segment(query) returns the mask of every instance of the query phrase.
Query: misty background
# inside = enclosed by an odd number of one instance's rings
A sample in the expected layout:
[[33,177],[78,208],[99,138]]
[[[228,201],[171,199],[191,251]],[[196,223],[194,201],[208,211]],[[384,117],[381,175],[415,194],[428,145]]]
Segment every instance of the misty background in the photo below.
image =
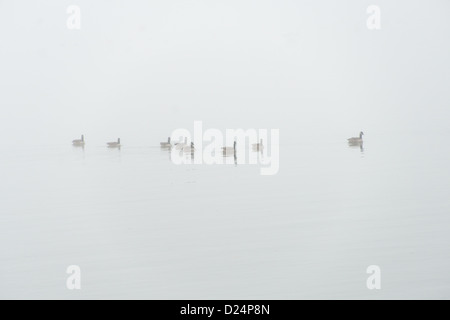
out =
[[[0,127],[3,144],[25,144],[31,140],[46,144],[67,143],[84,133],[90,143],[102,144],[120,136],[124,145],[156,145],[174,129],[182,127],[191,129],[194,120],[202,120],[207,128],[279,128],[285,142],[320,136],[324,139],[345,138],[362,130],[372,134],[384,131],[393,134],[412,131],[432,131],[437,134],[448,133],[449,69],[449,45],[450,19],[446,17],[449,1],[376,1],[381,9],[381,31],[370,31],[366,26],[368,1],[120,1],[1,1],[0,14],[1,121]],[[66,9],[73,3],[81,8],[81,30],[68,30]]]

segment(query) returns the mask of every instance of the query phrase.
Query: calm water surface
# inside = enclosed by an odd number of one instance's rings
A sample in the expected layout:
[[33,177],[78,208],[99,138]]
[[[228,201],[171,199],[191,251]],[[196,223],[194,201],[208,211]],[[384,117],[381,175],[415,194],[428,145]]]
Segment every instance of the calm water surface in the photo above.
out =
[[[280,172],[274,176],[261,176],[256,165],[174,165],[169,159],[169,153],[152,146],[125,146],[120,150],[109,150],[101,145],[87,145],[84,150],[67,145],[17,146],[1,150],[0,277],[0,298],[139,298],[162,299],[271,299],[338,298],[384,299],[389,298],[450,298],[450,152],[447,146],[450,136],[415,133],[400,135],[371,135],[366,133],[364,150],[349,147],[344,139],[319,138],[280,145]],[[79,264],[82,271],[82,291],[66,290],[66,267]],[[366,288],[366,267],[379,264],[382,271],[382,289],[371,291]]]

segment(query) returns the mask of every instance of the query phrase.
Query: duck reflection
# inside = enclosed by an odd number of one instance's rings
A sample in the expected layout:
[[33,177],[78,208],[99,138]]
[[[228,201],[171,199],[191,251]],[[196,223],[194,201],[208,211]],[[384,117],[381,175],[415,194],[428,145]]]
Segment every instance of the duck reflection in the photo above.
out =
[[167,153],[167,154],[169,158],[170,161],[171,159],[172,148],[165,148],[161,147],[161,154]]
[[350,148],[355,149],[359,148],[362,154],[364,151],[364,146],[363,142],[350,142],[350,140],[348,144]]
[[82,145],[73,144],[73,148],[76,149],[81,149],[84,153],[85,147],[84,143],[83,145]]

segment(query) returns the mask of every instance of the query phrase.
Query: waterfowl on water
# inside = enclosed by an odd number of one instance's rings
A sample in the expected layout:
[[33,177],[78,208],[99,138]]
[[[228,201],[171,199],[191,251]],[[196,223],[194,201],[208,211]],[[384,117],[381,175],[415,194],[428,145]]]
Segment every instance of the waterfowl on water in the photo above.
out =
[[234,141],[233,147],[222,147],[222,151],[224,155],[231,155],[236,153],[236,147],[237,143],[238,142]]
[[81,139],[73,140],[72,143],[74,146],[83,146],[85,145],[84,134],[83,136],[82,134]]
[[117,142],[108,142],[107,145],[109,148],[119,148],[121,145],[121,141],[119,137]]
[[175,146],[177,150],[181,150],[185,147],[188,146],[187,141],[187,137],[185,137],[185,139],[183,143],[181,142],[175,144]]
[[260,150],[264,148],[263,141],[261,138],[260,143],[252,144],[252,147],[254,151],[256,151]]
[[359,137],[354,137],[347,139],[348,141],[348,143],[353,144],[359,144],[363,143],[363,138],[362,138],[364,134],[361,130]]
[[171,143],[171,139],[172,138],[168,137],[168,141],[166,142],[160,142],[160,146],[163,148],[170,148],[172,146]]
[[182,150],[184,151],[182,152],[189,153],[193,153],[195,151],[194,144],[195,143],[191,142],[190,146],[184,146]]

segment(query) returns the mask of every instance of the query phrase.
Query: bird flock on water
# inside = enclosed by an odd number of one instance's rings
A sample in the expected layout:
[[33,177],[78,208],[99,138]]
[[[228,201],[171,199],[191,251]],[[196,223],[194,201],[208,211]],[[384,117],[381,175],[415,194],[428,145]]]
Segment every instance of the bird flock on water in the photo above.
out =
[[[160,143],[160,147],[164,149],[170,149],[174,148],[185,153],[193,153],[196,151],[193,141],[189,145],[187,137],[183,140],[173,143],[172,142],[170,137],[168,137],[168,140]],[[358,137],[352,137],[346,140],[350,146],[363,146],[363,137],[364,133],[361,131]],[[232,155],[236,153],[237,142],[236,138],[232,146],[225,146],[221,148],[223,155]],[[72,141],[73,146],[81,147],[85,147],[85,138],[82,134],[81,139],[77,139]],[[121,139],[118,137],[117,141],[109,142],[106,144],[108,148],[121,148]],[[264,149],[263,140],[261,138],[259,143],[252,144],[252,151],[261,151]]]

